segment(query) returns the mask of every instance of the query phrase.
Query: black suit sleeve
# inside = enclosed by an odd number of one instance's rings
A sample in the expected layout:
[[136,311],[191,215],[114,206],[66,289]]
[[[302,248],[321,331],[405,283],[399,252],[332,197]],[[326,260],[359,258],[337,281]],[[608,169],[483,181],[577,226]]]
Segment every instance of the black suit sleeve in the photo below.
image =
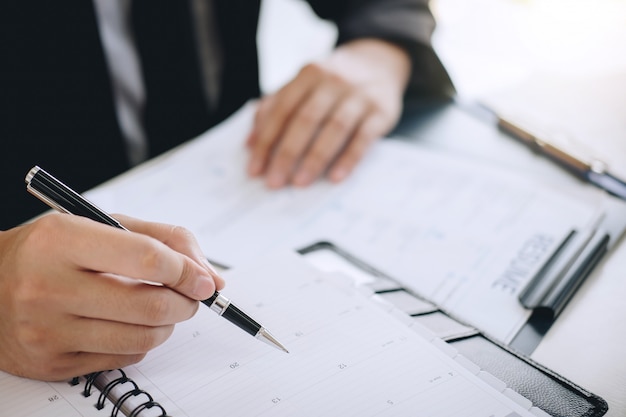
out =
[[435,27],[435,20],[430,10],[427,0],[307,0],[318,16],[336,23],[338,30],[338,44],[361,38],[378,38],[401,46],[408,52],[412,62],[412,71],[411,78],[407,91],[407,95],[448,96],[454,95],[454,87],[445,69],[432,47],[431,37]]

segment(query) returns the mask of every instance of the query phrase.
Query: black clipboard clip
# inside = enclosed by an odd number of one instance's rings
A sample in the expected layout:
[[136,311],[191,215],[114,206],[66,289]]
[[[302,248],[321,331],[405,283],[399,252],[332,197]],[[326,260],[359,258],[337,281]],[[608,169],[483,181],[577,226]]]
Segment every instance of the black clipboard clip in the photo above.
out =
[[609,234],[600,228],[578,231],[572,231],[533,278],[529,282],[519,295],[519,301],[526,309],[543,309],[554,318],[558,316],[584,280],[606,252],[610,238]]
[[521,292],[518,297],[522,306],[533,311],[527,322],[510,342],[510,346],[519,351],[526,352],[532,352],[543,338],[564,308],[594,268],[608,251],[610,236],[608,232],[602,228],[592,227],[587,229],[572,231],[550,257],[544,265]]

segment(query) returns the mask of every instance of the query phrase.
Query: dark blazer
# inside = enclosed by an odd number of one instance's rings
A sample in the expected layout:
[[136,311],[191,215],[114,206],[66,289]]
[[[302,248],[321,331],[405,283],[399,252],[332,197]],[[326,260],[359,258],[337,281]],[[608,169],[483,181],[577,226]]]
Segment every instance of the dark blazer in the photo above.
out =
[[[90,0],[65,0],[58,2],[46,0],[3,0],[0,4],[0,185],[0,231],[15,226],[48,208],[25,191],[24,176],[31,167],[37,164],[70,183],[79,191],[84,191],[129,168],[123,138],[116,118],[110,79],[98,31],[94,8]],[[395,42],[410,50],[414,65],[414,72],[409,91],[413,94],[446,94],[452,91],[450,80],[430,46],[430,36],[435,24],[424,0],[310,0],[311,6],[321,17],[335,21],[339,29],[339,43],[356,38],[374,36]],[[260,94],[259,88],[256,37],[260,0],[215,0],[218,30],[224,56],[219,108],[212,112],[180,96],[179,115],[170,119],[180,120],[179,126],[164,139],[165,146],[152,150],[151,156],[191,138],[227,117],[249,99]],[[172,16],[172,25],[189,26],[188,16]],[[160,99],[147,90],[148,105]],[[157,140],[150,135],[149,142]]]

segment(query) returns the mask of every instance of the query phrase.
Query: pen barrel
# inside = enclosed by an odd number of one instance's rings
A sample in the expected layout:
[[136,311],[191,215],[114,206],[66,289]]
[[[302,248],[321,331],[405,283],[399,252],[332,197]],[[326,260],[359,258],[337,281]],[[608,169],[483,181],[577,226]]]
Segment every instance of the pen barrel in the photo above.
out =
[[222,316],[237,326],[251,335],[256,336],[262,326],[233,304],[230,304],[227,309],[223,312]]
[[34,167],[29,173],[27,177],[28,191],[32,193],[49,205],[59,211],[88,218],[98,222],[118,228],[125,229],[120,223],[102,210],[44,170],[38,167]]

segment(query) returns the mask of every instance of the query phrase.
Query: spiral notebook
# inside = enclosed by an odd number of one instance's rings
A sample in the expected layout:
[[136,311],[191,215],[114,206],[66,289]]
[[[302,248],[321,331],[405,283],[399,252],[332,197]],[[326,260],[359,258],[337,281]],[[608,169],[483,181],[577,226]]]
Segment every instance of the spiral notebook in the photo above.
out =
[[138,364],[121,369],[97,373],[63,382],[44,383],[0,373],[0,399],[3,415],[31,417],[122,416],[142,417],[163,415],[197,417],[210,415],[261,416],[317,416],[321,415],[362,416],[413,416],[417,412],[430,417],[527,417],[548,415],[492,375],[482,370],[409,316],[374,294],[354,285],[351,279],[335,273],[323,272],[295,253],[284,252],[226,272],[228,295],[271,330],[289,348],[289,354],[271,348],[246,334],[206,308],[201,308],[193,318],[178,325],[170,339],[152,351]]

